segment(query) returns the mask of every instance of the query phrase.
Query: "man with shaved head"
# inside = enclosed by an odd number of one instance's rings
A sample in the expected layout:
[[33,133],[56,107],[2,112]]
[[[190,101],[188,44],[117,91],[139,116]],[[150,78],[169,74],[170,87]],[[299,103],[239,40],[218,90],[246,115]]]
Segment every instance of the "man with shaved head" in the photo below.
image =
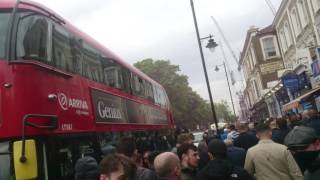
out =
[[177,155],[171,152],[165,152],[160,154],[155,158],[154,163],[154,167],[156,172],[160,179],[161,180],[180,180],[181,174],[181,170],[180,161]]

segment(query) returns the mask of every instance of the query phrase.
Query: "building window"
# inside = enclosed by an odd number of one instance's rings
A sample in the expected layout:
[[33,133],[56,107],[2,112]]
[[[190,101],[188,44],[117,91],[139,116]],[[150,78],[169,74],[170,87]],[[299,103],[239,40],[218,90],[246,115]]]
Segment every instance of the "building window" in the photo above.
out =
[[251,107],[250,96],[249,98],[249,93],[247,93],[246,92],[245,97],[247,108],[250,108]]
[[244,74],[245,80],[247,80],[247,71],[246,64],[244,61],[243,64],[241,66],[243,74]]
[[269,59],[277,56],[278,52],[277,54],[276,43],[274,36],[267,36],[269,37],[265,37],[260,40],[262,42],[261,44],[263,51],[264,59]]
[[253,88],[256,96],[257,98],[257,100],[260,96],[260,92],[258,88],[257,84],[255,80],[253,80],[252,83]]
[[302,27],[304,28],[307,25],[308,21],[308,17],[305,1],[303,0],[299,0],[298,3],[298,11]]
[[320,8],[320,0],[312,0],[312,4],[314,13],[316,13]]
[[287,52],[286,51],[288,48],[287,41],[286,43],[285,35],[283,30],[281,30],[279,35],[280,39],[280,41],[282,48],[283,52]]
[[294,31],[295,35],[296,36],[298,36],[299,35],[301,31],[301,27],[298,16],[297,12],[295,8],[294,7],[291,11],[291,17]]
[[249,98],[251,103],[251,107],[256,101],[256,100],[253,95],[252,90],[252,88],[249,88],[248,90]]
[[[262,80],[261,80],[261,75],[260,74],[256,74],[258,83],[257,83],[258,86],[257,86],[259,90],[265,89],[263,88]],[[259,94],[261,94],[259,93]],[[259,91],[260,92],[260,91]]]
[[257,62],[255,55],[254,49],[252,45],[250,47],[250,51],[249,51],[252,61],[253,59],[253,61],[254,66]]
[[250,65],[250,70],[253,70],[254,69],[254,65],[250,54],[250,50],[248,55],[247,53],[247,59]]
[[284,24],[284,35],[287,45],[288,49],[290,47],[292,43],[292,39],[291,40],[291,36],[292,38],[290,29],[288,22],[286,21]]

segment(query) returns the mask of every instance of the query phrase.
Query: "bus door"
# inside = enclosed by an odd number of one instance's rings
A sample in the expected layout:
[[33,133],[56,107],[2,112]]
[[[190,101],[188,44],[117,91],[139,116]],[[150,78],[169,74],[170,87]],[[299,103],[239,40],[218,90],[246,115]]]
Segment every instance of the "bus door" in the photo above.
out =
[[12,172],[12,161],[10,149],[9,150],[10,145],[9,141],[4,141],[6,142],[0,142],[0,168],[1,166],[0,175],[0,179],[3,180],[7,180],[11,179],[13,175]]
[[63,180],[70,180],[74,179],[75,170],[74,172],[76,163],[78,159],[85,156],[89,156],[94,157],[97,161],[99,163],[101,159],[101,150],[100,145],[95,136],[84,136],[70,135],[68,136],[50,137],[47,141],[46,152],[47,158],[49,179],[56,180],[56,179]]

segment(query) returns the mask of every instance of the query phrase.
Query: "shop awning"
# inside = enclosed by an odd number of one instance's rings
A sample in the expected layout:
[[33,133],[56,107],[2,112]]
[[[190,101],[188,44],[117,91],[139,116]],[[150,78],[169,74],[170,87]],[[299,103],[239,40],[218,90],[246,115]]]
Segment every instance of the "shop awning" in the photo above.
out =
[[313,89],[310,91],[299,97],[284,105],[283,106],[283,110],[286,111],[287,111],[294,108],[298,108],[300,104],[300,101],[303,99],[308,97],[314,93],[320,90],[320,87]]
[[299,100],[296,99],[284,105],[283,106],[283,111],[287,111],[291,109],[298,108],[300,104],[299,105]]

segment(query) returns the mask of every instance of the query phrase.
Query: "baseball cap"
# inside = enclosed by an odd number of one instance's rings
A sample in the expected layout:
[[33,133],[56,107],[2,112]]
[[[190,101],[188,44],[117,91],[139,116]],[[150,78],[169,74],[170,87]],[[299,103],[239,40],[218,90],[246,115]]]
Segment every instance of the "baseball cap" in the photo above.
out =
[[301,126],[297,126],[289,132],[285,138],[284,143],[288,148],[289,149],[293,150],[296,149],[301,149],[305,148],[310,144],[314,142],[315,140],[319,138],[319,137],[314,129],[309,127]]

